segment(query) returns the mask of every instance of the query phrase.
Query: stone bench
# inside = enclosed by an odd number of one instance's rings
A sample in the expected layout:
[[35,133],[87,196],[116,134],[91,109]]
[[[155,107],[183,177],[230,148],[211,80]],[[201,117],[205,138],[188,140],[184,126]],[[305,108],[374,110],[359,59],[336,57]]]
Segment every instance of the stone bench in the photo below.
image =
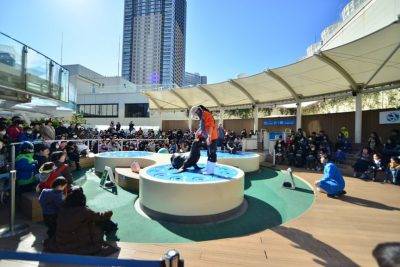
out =
[[18,202],[18,206],[23,215],[25,216],[34,222],[38,222],[43,221],[42,211],[38,198],[37,194],[34,192],[25,192],[27,193],[23,193],[17,198]]
[[80,163],[81,168],[92,168],[94,165],[94,156],[90,156],[86,157],[81,157],[79,161]]
[[[140,178],[138,173],[136,173],[132,172],[131,168],[124,164],[121,166],[116,166],[114,169],[116,183],[121,187],[129,191],[136,192],[134,193],[139,193],[139,182]],[[137,161],[142,169],[149,166],[153,165],[157,162],[154,160],[143,158],[137,158],[139,159],[129,160],[129,166],[133,161]],[[117,163],[121,164],[121,161]]]
[[131,191],[137,193],[139,192],[139,180],[140,178],[138,173],[136,173],[132,172],[131,168],[115,168],[115,179],[117,184],[121,187],[129,191]]

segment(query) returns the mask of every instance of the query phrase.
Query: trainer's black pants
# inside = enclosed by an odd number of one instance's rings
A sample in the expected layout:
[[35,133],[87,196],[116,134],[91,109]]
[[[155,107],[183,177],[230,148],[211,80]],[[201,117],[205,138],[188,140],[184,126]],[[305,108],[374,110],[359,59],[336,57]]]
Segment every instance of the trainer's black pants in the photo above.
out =
[[217,159],[217,154],[216,156],[217,148],[217,140],[213,140],[210,145],[207,146],[207,151],[208,161],[215,163],[216,163]]

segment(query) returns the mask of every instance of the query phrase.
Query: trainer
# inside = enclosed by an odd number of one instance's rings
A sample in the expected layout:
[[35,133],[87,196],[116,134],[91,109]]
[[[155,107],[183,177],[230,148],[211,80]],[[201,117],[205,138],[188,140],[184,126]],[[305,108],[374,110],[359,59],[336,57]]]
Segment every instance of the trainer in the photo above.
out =
[[322,179],[316,181],[315,184],[317,190],[328,195],[328,197],[333,197],[340,196],[346,194],[345,187],[345,182],[342,175],[339,170],[334,163],[330,162],[328,154],[322,153],[320,160],[324,166],[324,170]]

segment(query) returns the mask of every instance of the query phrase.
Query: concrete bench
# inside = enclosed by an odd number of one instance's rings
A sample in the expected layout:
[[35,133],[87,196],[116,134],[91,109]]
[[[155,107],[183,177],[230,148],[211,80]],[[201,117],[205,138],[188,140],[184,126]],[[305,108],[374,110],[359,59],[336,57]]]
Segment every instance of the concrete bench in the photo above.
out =
[[18,198],[18,206],[21,210],[22,214],[34,222],[38,222],[43,221],[42,210],[40,205],[39,202],[37,194],[34,192],[25,192],[27,193],[22,193]]
[[129,191],[131,191],[137,193],[139,192],[139,182],[140,178],[138,173],[136,173],[132,172],[131,168],[117,168],[119,167],[115,168],[115,175],[116,183],[121,187]]
[[94,156],[90,156],[86,157],[81,157],[79,161],[80,163],[81,168],[92,168],[94,165]]

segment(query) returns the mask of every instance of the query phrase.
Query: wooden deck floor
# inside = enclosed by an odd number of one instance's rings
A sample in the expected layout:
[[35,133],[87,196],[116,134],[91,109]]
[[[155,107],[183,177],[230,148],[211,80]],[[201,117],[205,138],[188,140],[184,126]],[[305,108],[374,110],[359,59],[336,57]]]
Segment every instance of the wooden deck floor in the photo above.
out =
[[[116,256],[123,258],[150,259],[158,259],[167,249],[174,248],[178,250],[185,261],[185,266],[331,266],[377,266],[371,253],[377,243],[400,240],[400,187],[387,184],[368,182],[346,177],[347,187],[347,195],[340,199],[332,199],[317,193],[313,206],[304,214],[298,218],[274,228],[242,237],[194,243],[176,244],[137,244],[120,242],[121,251]],[[33,233],[26,236],[21,239],[4,241],[0,239],[0,249],[4,248],[28,251],[40,250],[41,246],[39,241],[44,234],[43,229],[32,229]],[[295,170],[294,174],[313,184],[322,174],[307,172],[303,170]],[[15,266],[23,262],[0,262],[0,265]]]

